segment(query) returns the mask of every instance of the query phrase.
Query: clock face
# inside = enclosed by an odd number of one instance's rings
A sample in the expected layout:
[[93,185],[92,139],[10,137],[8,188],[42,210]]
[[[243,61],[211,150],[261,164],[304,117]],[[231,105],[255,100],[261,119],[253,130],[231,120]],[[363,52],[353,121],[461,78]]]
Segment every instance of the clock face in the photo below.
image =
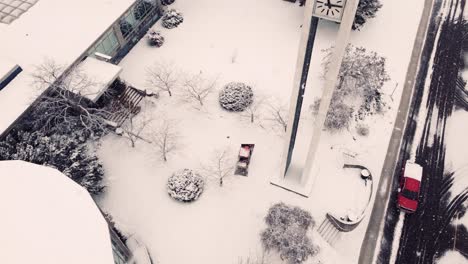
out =
[[320,17],[336,21],[340,21],[342,17],[344,10],[345,0],[317,0],[315,4],[314,14],[319,17]]

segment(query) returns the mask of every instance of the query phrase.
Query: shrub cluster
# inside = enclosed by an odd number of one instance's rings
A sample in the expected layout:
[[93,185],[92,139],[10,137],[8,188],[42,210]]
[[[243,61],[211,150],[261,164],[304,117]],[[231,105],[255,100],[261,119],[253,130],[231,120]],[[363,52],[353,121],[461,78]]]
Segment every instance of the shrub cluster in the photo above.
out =
[[87,189],[92,194],[98,194],[102,192],[105,186],[101,182],[104,175],[104,171],[98,159],[87,147],[86,143],[87,137],[77,133],[71,133],[66,135],[54,134],[47,136],[41,132],[28,132],[20,130],[18,131],[13,131],[7,136],[5,140],[0,142],[0,160],[21,160],[41,165],[52,167],[57,169],[76,182]]
[[291,264],[298,264],[307,260],[309,256],[313,256],[318,252],[317,248],[313,246],[311,239],[307,235],[307,231],[309,227],[312,227],[316,224],[310,214],[298,207],[289,206],[283,203],[279,203],[272,206],[269,210],[265,220],[267,227],[261,234],[261,239],[265,250],[277,250],[282,259],[286,260]]
[[147,34],[148,43],[152,46],[161,47],[163,44],[165,40],[164,38],[159,31],[156,31],[152,29],[150,29]]
[[162,26],[166,28],[171,29],[177,27],[182,23],[184,19],[182,13],[179,11],[175,9],[171,9],[166,12],[162,18]]

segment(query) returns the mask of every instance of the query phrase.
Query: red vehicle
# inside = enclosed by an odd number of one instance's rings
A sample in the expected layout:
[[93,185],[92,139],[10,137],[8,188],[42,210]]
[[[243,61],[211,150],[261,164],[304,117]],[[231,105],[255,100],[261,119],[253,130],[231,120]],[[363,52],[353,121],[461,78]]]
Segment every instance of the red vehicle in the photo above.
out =
[[413,213],[417,210],[423,169],[419,164],[414,163],[410,161],[407,161],[404,168],[403,168],[400,180],[400,186],[398,189],[398,207],[402,210],[409,213]]

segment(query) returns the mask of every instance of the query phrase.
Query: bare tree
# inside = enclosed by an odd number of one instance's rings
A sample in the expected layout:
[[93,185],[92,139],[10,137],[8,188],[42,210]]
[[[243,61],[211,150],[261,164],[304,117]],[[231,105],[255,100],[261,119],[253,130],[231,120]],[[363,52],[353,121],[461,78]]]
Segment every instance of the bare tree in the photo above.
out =
[[132,148],[134,148],[136,144],[137,141],[140,140],[144,141],[148,143],[152,143],[152,141],[148,139],[144,136],[142,135],[145,130],[154,120],[150,116],[144,115],[142,119],[136,120],[135,121],[135,117],[130,118],[128,121],[123,124],[120,128],[116,129],[116,133],[126,138],[130,141]]
[[203,166],[202,170],[206,171],[207,176],[219,182],[219,184],[222,188],[224,179],[229,176],[233,175],[235,164],[234,156],[232,151],[228,148],[221,149],[215,150],[210,161],[212,162],[208,165]]
[[268,262],[265,251],[263,251],[261,255],[262,256],[251,257],[253,256],[243,257],[244,258],[239,257],[238,262],[238,264],[265,264]]
[[32,116],[32,123],[36,128],[44,131],[48,131],[52,128],[62,130],[77,129],[78,125],[92,134],[96,131],[105,129],[105,117],[109,114],[105,109],[97,108],[88,100],[84,97],[96,93],[92,88],[97,84],[90,78],[78,67],[74,67],[67,69],[51,60],[46,60],[42,64],[35,67],[35,71],[32,75],[33,84],[42,90],[47,89],[42,95],[36,103]]
[[189,77],[184,83],[182,87],[183,91],[182,95],[185,101],[195,101],[203,107],[205,99],[214,91],[217,82],[217,78],[210,79],[203,76],[202,71],[200,73]]
[[280,126],[285,133],[287,129],[288,118],[287,120],[287,110],[286,106],[282,104],[277,101],[271,101],[267,103],[269,110],[269,117],[265,119],[272,121],[274,125],[279,126]]
[[260,119],[262,113],[263,107],[264,109],[266,99],[262,96],[255,96],[254,100],[242,113],[241,111],[241,116],[250,120],[251,123],[253,123],[257,120]]
[[177,75],[178,77],[178,72],[175,68],[173,64],[168,63],[164,62],[157,62],[153,66],[146,69],[147,77],[147,84],[151,87],[156,89],[160,91],[166,91],[171,97],[173,91],[177,84],[178,80]]
[[160,126],[156,130],[153,136],[152,142],[155,146],[157,151],[161,156],[161,157],[166,163],[167,161],[168,154],[176,150],[178,146],[177,141],[179,137],[178,133],[175,130],[174,125],[171,121],[164,120]]

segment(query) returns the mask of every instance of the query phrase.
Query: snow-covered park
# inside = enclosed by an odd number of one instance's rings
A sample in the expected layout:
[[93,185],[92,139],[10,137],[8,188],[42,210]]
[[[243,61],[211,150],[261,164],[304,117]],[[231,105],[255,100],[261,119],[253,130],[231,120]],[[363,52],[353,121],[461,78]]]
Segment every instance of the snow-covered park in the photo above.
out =
[[[141,104],[142,109],[133,121],[133,126],[143,128],[134,148],[127,138],[111,134],[101,140],[97,153],[104,166],[106,190],[98,202],[102,209],[113,216],[117,226],[124,234],[137,236],[146,246],[157,263],[166,264],[201,263],[241,263],[240,259],[255,258],[263,255],[260,233],[265,227],[264,219],[269,207],[278,202],[299,206],[311,213],[318,227],[328,212],[343,214],[364,209],[369,194],[366,186],[341,167],[348,158],[370,169],[376,187],[378,183],[381,169],[389,142],[422,9],[423,0],[384,0],[376,18],[372,19],[360,30],[352,33],[350,43],[364,47],[386,58],[386,69],[390,79],[383,87],[386,110],[383,115],[371,116],[365,120],[370,132],[367,136],[358,135],[354,125],[335,133],[324,132],[319,150],[320,171],[308,199],[270,184],[271,178],[278,176],[282,157],[284,128],[275,116],[275,112],[287,112],[296,65],[304,8],[286,1],[276,0],[216,0],[177,0],[171,7],[182,11],[184,21],[177,28],[164,29],[159,21],[152,29],[160,30],[166,41],[160,48],[150,46],[144,37],[119,64],[123,69],[121,78],[137,88],[151,90],[148,80],[148,70],[157,65],[173,70],[177,80],[171,95],[164,91],[159,91],[159,97],[146,98]],[[312,59],[302,118],[301,135],[307,135],[313,124],[313,114],[310,108],[323,85],[323,50],[332,46],[339,26],[333,22],[320,21]],[[309,259],[305,263],[356,263],[368,220],[367,216],[354,231],[342,234],[336,243],[330,245],[313,229],[310,234],[314,243],[320,247],[319,255]],[[243,82],[252,87],[255,100],[264,102],[255,113],[254,123],[249,114],[225,111],[219,106],[218,95],[223,86],[231,82]],[[206,179],[205,189],[198,200],[191,203],[181,203],[171,198],[167,191],[167,180],[176,171],[185,168],[195,169]],[[217,161],[216,153],[226,151],[228,159],[235,164],[239,148],[242,143],[255,144],[248,176],[227,176],[220,187],[219,181],[210,176],[210,169]],[[201,104],[187,97],[182,86],[197,76],[215,84],[214,89]],[[156,143],[160,138],[162,124],[170,126],[173,150],[168,153],[165,162]],[[268,263],[282,263],[278,256],[270,254]],[[299,138],[300,145],[306,144],[304,138]]]

